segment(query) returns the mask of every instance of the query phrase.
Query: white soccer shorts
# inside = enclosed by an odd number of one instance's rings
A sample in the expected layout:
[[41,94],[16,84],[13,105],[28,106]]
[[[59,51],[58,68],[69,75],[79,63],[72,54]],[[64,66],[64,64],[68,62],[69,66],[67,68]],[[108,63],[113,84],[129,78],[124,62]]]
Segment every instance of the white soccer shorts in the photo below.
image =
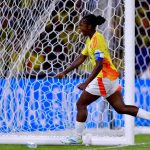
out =
[[110,79],[106,78],[95,78],[94,80],[90,82],[88,86],[87,86],[85,90],[91,94],[105,97],[106,98],[108,97],[117,91],[121,91],[122,89],[122,87],[123,86],[119,85],[119,81],[118,77],[116,80],[111,81]]

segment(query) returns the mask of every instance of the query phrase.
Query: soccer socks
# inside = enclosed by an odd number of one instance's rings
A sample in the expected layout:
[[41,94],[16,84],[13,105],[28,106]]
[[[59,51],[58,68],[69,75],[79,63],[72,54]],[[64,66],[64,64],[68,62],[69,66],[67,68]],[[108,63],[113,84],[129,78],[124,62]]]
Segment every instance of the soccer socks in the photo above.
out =
[[76,121],[75,131],[76,133],[75,132],[76,136],[81,137],[84,129],[84,122],[80,122]]
[[148,120],[150,120],[150,112],[144,110],[139,108],[138,112],[136,117],[142,118]]

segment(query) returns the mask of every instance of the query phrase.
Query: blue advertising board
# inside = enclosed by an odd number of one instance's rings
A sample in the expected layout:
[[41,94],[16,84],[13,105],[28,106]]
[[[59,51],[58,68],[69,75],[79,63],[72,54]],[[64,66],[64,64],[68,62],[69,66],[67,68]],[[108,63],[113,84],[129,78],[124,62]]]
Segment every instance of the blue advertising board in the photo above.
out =
[[[77,86],[82,80],[66,79],[61,80],[53,78],[48,79],[37,79],[39,80],[31,79],[21,79],[17,80],[13,79],[9,83],[3,79],[0,80],[0,132],[4,132],[23,131],[23,132],[30,131],[37,131],[58,130],[62,130],[66,128],[70,128],[74,127],[76,112],[76,103],[81,93]],[[104,127],[103,128],[110,126],[110,122],[112,115],[114,119],[111,122],[112,126],[118,128],[124,126],[124,116],[118,114],[111,108],[107,112],[105,108],[109,105],[106,102],[99,100],[88,107],[89,115],[86,124],[88,128]],[[140,107],[146,110],[150,111],[150,92],[148,86],[150,86],[150,80],[136,80],[135,83],[136,87],[135,94],[135,104]],[[143,125],[148,126],[150,125],[150,121],[143,120],[138,118],[135,119],[135,125],[139,126]],[[121,80],[122,85],[124,80]],[[103,112],[103,116],[101,115]]]

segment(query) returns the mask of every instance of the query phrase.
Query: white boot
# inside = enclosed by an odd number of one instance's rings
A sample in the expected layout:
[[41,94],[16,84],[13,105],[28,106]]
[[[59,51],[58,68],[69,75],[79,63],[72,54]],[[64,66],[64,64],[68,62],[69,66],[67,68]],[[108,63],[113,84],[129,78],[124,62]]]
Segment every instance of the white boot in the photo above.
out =
[[138,112],[136,117],[148,120],[150,120],[150,112],[144,110],[139,108]]

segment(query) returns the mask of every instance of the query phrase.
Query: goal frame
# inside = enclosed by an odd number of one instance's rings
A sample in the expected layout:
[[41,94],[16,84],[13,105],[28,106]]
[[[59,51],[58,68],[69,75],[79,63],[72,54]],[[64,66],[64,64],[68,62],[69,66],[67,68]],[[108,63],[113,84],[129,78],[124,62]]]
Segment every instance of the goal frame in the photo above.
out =
[[[134,71],[135,67],[134,58],[135,54],[134,50],[135,46],[134,41],[135,35],[134,37],[135,17],[134,11],[135,9],[135,0],[125,0],[125,50],[125,103],[128,104],[134,104]],[[22,134],[18,134],[18,135],[15,133],[3,135],[0,136],[0,144],[23,144],[34,143],[39,145],[40,144],[61,145],[59,144],[63,144],[59,141],[66,136],[62,135],[62,137],[60,132],[59,134],[50,136],[48,133],[44,134],[37,133],[37,134],[33,132],[32,135],[28,134],[28,133],[24,135]],[[125,126],[124,128],[125,132],[125,136],[121,137],[102,137],[98,138],[97,136],[91,136],[91,145],[120,145],[118,144],[127,145],[133,145],[134,143],[134,121],[133,117],[126,115],[125,116]],[[83,139],[87,138],[85,136]],[[85,142],[84,139],[83,142]]]

